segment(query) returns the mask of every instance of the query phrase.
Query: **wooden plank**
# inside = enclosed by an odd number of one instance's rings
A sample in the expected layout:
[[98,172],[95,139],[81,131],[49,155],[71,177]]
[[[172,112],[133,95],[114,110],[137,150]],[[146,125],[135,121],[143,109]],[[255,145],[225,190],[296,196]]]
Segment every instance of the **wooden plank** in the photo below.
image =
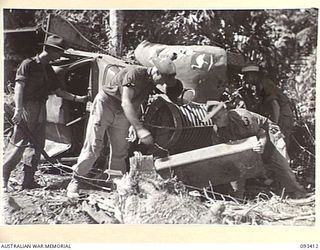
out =
[[186,185],[202,188],[210,186],[210,183],[215,186],[254,177],[262,173],[263,169],[263,164],[260,155],[253,151],[252,148],[257,144],[257,137],[249,137],[247,139],[236,141],[231,144],[228,143],[211,146],[170,156],[166,158],[157,159],[154,164],[157,171],[164,179],[172,177],[170,176],[175,176]]
[[257,137],[253,136],[242,140],[235,141],[231,143],[225,143],[207,147],[182,153],[173,155],[166,158],[157,159],[155,162],[155,166],[156,170],[160,170],[169,168],[173,168],[177,166],[181,166],[186,165],[193,163],[207,160],[215,158],[221,157],[232,154],[236,154],[253,148],[257,143]]

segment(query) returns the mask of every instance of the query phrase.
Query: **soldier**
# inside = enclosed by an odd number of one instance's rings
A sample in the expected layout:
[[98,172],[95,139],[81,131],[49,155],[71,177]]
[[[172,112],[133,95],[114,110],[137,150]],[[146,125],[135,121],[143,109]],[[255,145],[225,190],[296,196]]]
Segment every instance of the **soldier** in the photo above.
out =
[[[79,96],[71,94],[61,89],[59,81],[49,62],[58,59],[64,53],[65,47],[64,41],[60,36],[52,35],[47,38],[43,51],[39,54],[32,58],[28,58],[23,61],[16,72],[15,87],[15,109],[12,121],[16,124],[23,122],[33,135],[38,143],[39,148],[43,148],[45,140],[46,104],[47,99],[49,94],[55,94],[69,101],[86,102],[88,96]],[[5,151],[3,169],[3,184],[5,191],[10,191],[8,184],[9,178],[12,171],[20,161],[23,154],[24,176],[22,185],[22,189],[31,189],[41,187],[34,179],[34,175],[40,160],[40,152],[32,145],[25,147],[29,141],[28,138],[17,125],[15,125],[13,134]]]
[[285,141],[288,148],[289,146],[290,137],[293,131],[294,123],[294,115],[292,109],[291,109],[289,100],[280,89],[276,86],[272,80],[263,76],[258,65],[252,64],[248,64],[242,68],[242,72],[244,76],[245,83],[249,85],[249,89],[253,86],[255,87],[257,100],[256,106],[251,108],[249,104],[248,109],[259,114],[268,118],[272,121],[279,125],[280,128],[285,137]]
[[78,197],[79,184],[79,180],[78,176],[84,176],[88,173],[99,156],[103,146],[103,138],[106,131],[110,144],[109,170],[117,170],[124,174],[127,169],[126,159],[128,155],[128,143],[127,138],[130,125],[134,128],[138,137],[143,144],[149,145],[153,145],[153,139],[150,132],[143,126],[138,117],[138,112],[141,104],[149,95],[157,84],[165,84],[170,87],[175,86],[178,81],[175,77],[175,67],[172,61],[168,58],[164,59],[155,58],[153,62],[155,66],[151,67],[129,66],[119,71],[111,81],[110,83],[106,83],[95,98],[92,105],[86,133],[85,141],[77,162],[73,167],[74,175],[67,188],[67,194],[69,198]]
[[[290,197],[299,198],[305,196],[306,192],[300,184],[296,181],[294,173],[292,171],[286,158],[285,144],[281,135],[281,132],[278,126],[270,120],[260,115],[241,108],[227,110],[224,103],[210,103],[215,106],[205,119],[211,118],[214,123],[217,127],[217,133],[220,143],[242,139],[252,136],[258,136],[258,144],[252,149],[257,153],[261,154],[262,160],[265,166],[270,172],[274,173],[274,178],[281,184],[281,191],[284,187],[286,192]],[[267,139],[266,145],[262,141],[263,135],[266,135]],[[239,187],[244,189],[244,183]]]

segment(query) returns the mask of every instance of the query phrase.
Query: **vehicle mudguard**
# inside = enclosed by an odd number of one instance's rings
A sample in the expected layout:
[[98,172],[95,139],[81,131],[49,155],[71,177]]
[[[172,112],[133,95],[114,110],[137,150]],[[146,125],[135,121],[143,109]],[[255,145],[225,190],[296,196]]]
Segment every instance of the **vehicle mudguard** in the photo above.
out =
[[227,84],[227,54],[225,50],[219,47],[195,45],[188,46],[155,44],[147,41],[142,41],[135,50],[135,56],[137,61],[144,66],[153,66],[152,58],[157,57],[168,57],[172,59],[176,67],[176,78],[182,81],[184,88],[195,90],[195,95],[193,101],[197,102],[204,103],[208,100],[219,100]]

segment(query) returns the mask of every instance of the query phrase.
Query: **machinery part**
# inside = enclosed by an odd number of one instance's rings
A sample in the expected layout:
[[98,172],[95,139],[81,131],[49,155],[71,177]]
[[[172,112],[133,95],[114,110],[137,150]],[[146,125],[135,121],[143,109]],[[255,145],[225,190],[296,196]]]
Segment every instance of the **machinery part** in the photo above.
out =
[[213,124],[210,120],[206,123],[202,122],[202,120],[205,116],[207,112],[205,104],[190,103],[189,105],[180,106],[164,100],[164,99],[160,97],[150,104],[146,112],[144,118],[144,124],[150,131],[156,143],[163,148],[167,149],[172,154],[178,153],[212,145]]

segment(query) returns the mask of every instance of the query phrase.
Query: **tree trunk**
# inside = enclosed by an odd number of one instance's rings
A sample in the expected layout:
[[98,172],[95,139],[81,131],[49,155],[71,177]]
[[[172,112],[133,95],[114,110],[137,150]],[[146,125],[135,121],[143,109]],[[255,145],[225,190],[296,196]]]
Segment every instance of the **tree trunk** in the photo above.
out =
[[110,10],[110,15],[109,19],[111,32],[111,41],[110,41],[112,49],[111,50],[112,53],[117,56],[121,56],[122,54],[123,33],[124,21],[124,11],[120,10]]
[[178,183],[173,179],[169,179],[165,180],[160,177],[156,171],[154,164],[154,160],[152,155],[142,155],[141,153],[135,152],[133,157],[130,158],[130,172],[120,179],[113,179],[117,187],[118,200],[115,209],[117,213],[116,217],[119,222],[125,224],[221,224],[221,215],[225,208],[223,205],[217,203],[214,208],[215,210],[208,209],[199,199],[196,199],[183,190],[178,191]]

